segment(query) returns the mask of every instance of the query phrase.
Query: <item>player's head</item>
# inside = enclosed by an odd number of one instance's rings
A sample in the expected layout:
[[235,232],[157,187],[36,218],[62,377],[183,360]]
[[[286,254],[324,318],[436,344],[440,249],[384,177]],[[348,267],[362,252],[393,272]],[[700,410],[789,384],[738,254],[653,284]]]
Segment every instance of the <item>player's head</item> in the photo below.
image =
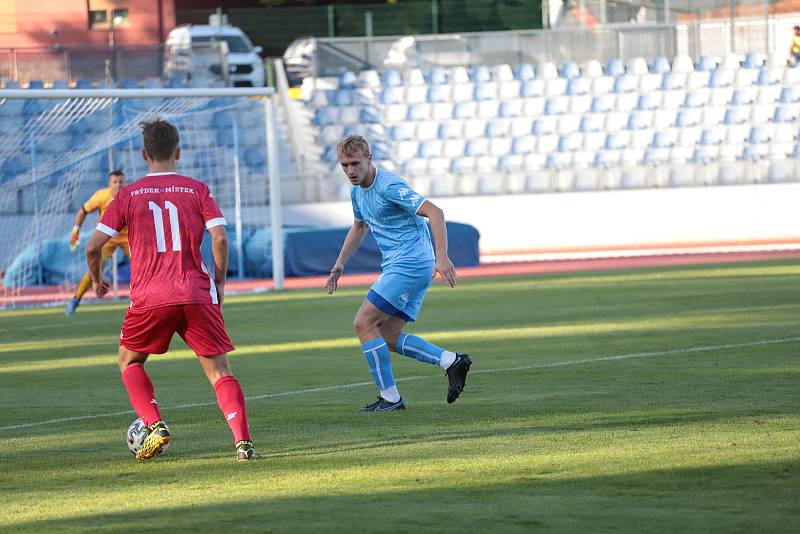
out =
[[180,149],[179,147],[180,139],[178,131],[175,126],[159,117],[156,117],[150,120],[141,122],[140,125],[142,127],[144,147],[142,151],[142,155],[148,164],[159,163],[173,163],[180,158]]
[[373,175],[372,157],[369,144],[365,138],[359,135],[350,135],[341,140],[337,146],[337,152],[342,169],[350,181],[354,185],[360,185],[366,181],[368,184]]
[[794,26],[793,31],[794,29],[794,34],[800,36],[800,26]]
[[125,179],[125,175],[122,169],[115,169],[110,172],[108,179],[108,184],[113,196],[115,196],[121,190],[124,185]]

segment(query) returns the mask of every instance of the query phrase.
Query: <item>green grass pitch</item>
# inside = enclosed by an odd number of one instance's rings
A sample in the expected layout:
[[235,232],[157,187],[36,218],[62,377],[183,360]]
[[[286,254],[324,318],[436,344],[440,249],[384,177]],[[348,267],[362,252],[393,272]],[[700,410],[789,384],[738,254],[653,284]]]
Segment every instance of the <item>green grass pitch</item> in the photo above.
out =
[[116,340],[125,305],[84,306],[69,320],[59,308],[0,311],[0,532],[165,530],[291,532],[540,531],[563,532],[799,532],[800,521],[800,262],[780,262],[466,280],[450,290],[438,281],[428,295],[419,322],[408,329],[452,350],[469,352],[475,361],[464,394],[454,405],[446,405],[446,380],[440,369],[393,354],[395,375],[408,410],[385,414],[355,413],[377,395],[352,330],[352,318],[367,288],[343,288],[330,298],[323,290],[229,297],[225,306],[226,323],[238,349],[230,359],[247,396],[251,429],[261,459],[245,465],[233,461],[232,438],[196,359],[178,338],[169,354],[151,357],[148,368],[174,439],[166,456],[138,465],[123,442],[126,428],[134,418],[116,368]]

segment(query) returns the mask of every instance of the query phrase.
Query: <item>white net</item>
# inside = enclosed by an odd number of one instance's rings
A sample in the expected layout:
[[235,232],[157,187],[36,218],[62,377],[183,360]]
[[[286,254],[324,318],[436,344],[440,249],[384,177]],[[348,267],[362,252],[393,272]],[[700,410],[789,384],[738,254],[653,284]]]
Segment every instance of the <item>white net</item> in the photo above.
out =
[[[152,91],[152,97],[120,98],[122,91],[81,92],[79,97],[43,98],[42,91],[29,91],[35,98],[2,98],[10,93],[0,91],[0,127],[6,134],[0,141],[0,262],[0,308],[36,303],[55,303],[69,299],[86,268],[83,245],[96,224],[96,212],[88,217],[81,230],[81,244],[75,252],[69,250],[69,235],[77,212],[96,190],[108,186],[108,173],[114,169],[124,170],[128,183],[146,174],[146,166],[140,154],[142,146],[140,122],[158,115],[174,124],[180,132],[182,153],[177,172],[207,182],[229,222],[231,249],[230,274],[246,276],[272,276],[270,243],[270,169],[267,134],[274,109],[265,89],[260,96],[227,96],[254,93],[258,90],[215,90],[225,96],[213,96],[214,90],[205,91],[205,96],[188,95],[193,90]],[[119,254],[121,282],[126,282],[125,258]],[[249,251],[244,250],[249,237],[259,234]],[[72,93],[68,91],[45,91],[46,96]]]

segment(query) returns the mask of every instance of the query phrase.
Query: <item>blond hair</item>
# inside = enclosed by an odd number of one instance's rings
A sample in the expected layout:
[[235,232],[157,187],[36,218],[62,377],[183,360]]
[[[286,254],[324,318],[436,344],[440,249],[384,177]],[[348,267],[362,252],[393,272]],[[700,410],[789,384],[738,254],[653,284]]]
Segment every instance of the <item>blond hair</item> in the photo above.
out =
[[337,145],[337,155],[351,155],[356,151],[361,151],[366,156],[371,155],[369,143],[363,136],[357,135],[349,135],[340,141]]

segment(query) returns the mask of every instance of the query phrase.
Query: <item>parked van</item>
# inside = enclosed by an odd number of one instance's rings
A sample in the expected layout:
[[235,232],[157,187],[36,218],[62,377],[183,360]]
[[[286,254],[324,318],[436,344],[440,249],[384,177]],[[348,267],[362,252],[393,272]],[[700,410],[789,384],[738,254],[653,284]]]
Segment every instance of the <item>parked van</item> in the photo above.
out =
[[[265,85],[265,72],[264,63],[260,55],[263,49],[259,46],[254,46],[247,36],[240,28],[227,24],[227,17],[223,16],[222,24],[196,25],[185,24],[177,27],[170,32],[165,43],[165,61],[164,70],[166,78],[185,76],[189,80],[191,85],[198,85],[191,80],[205,79],[212,75],[228,81],[228,85],[238,87],[249,86],[260,87]],[[224,42],[227,47],[227,57],[209,66],[201,62],[196,66],[189,61],[193,51],[213,49]],[[227,69],[224,73],[220,69]],[[225,50],[224,45],[221,50]]]

